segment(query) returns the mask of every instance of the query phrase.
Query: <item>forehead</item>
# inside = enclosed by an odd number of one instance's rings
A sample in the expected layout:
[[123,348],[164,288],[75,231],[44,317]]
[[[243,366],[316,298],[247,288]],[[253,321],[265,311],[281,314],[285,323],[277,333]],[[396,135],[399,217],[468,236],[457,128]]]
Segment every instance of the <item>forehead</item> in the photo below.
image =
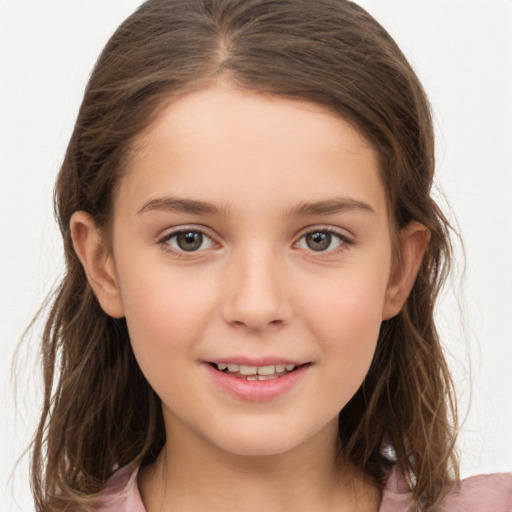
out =
[[[300,144],[303,140],[310,142],[322,138],[328,143],[335,141],[335,146],[341,146],[354,152],[358,150],[372,150],[372,145],[350,122],[323,105],[304,100],[287,98],[268,93],[237,88],[228,82],[221,81],[216,84],[176,96],[162,103],[153,116],[152,123],[134,140],[135,156],[140,155],[161,138],[171,136],[181,138],[180,143],[194,140],[194,135],[209,132],[210,138],[202,141],[203,145],[213,140],[217,133],[220,138],[224,133],[219,129],[230,130],[233,147],[242,137],[257,142],[263,139],[266,144],[270,135],[267,130],[271,127],[278,133],[289,135]],[[338,137],[342,125],[343,137]],[[243,127],[242,132],[237,129]]]
[[378,156],[366,138],[348,122],[318,104],[236,89],[223,83],[213,87],[185,94],[163,106],[149,127],[136,138],[121,189],[138,201],[161,193],[185,195],[207,200],[212,193],[220,201],[236,206],[248,206],[253,200],[264,199],[279,203],[284,208],[294,208],[294,202],[323,200],[328,196],[351,195],[368,202],[377,210],[385,210],[385,195],[380,178]]

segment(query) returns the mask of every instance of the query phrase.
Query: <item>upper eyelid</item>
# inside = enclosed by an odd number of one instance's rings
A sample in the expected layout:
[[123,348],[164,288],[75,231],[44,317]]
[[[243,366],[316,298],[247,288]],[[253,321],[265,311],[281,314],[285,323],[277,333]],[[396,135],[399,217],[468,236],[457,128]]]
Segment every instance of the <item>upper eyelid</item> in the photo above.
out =
[[297,240],[301,238],[309,233],[318,232],[326,232],[331,233],[337,235],[346,240],[353,242],[355,237],[352,233],[345,229],[338,227],[327,225],[311,225],[298,231],[296,235]]
[[157,237],[157,242],[162,242],[168,240],[174,236],[176,236],[181,233],[189,231],[192,232],[198,232],[210,238],[217,243],[217,237],[213,234],[212,234],[211,230],[203,226],[193,225],[181,225],[166,229],[166,230]]
[[[315,258],[329,258],[343,253],[356,245],[356,240],[354,236],[342,228],[330,226],[310,226],[310,227],[302,231],[295,237],[295,241],[293,243],[293,247],[297,250],[305,251],[309,254],[310,253],[315,255]],[[339,246],[332,249],[321,251],[313,251],[312,249],[300,247],[299,244],[304,237],[310,233],[314,233],[316,232],[322,232],[331,234],[339,238],[340,242],[341,242]]]
[[[188,225],[181,225],[169,228],[159,235],[157,239],[158,243],[162,243],[179,234],[188,231],[196,231],[210,238],[214,243],[219,244],[219,236],[210,229],[205,226],[192,224]],[[294,236],[293,244],[297,243],[302,238],[309,233],[316,232],[327,232],[338,236],[350,243],[354,243],[354,235],[344,228],[337,227],[330,225],[309,225],[298,230]]]
[[[203,227],[199,228],[196,226],[188,226],[177,226],[164,231],[164,233],[159,236],[156,241],[157,245],[164,251],[169,254],[172,254],[175,258],[182,259],[194,259],[202,256],[202,253],[211,249],[219,248],[220,244],[215,236],[211,236],[208,230]],[[174,237],[187,232],[196,232],[208,238],[211,242],[212,247],[208,247],[201,249],[191,251],[187,251],[180,248],[173,247],[171,243],[169,243]]]

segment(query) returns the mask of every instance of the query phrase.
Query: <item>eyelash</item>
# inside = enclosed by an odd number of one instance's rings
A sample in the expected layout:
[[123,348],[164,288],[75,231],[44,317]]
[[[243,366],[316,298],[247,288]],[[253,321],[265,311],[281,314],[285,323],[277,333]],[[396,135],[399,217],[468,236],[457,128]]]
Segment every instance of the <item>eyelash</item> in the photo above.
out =
[[[202,228],[192,227],[188,228],[181,228],[166,234],[158,239],[158,243],[164,251],[171,253],[179,258],[189,257],[210,248],[211,246],[218,245],[210,234]],[[309,235],[320,233],[336,237],[340,242],[338,246],[333,249],[317,251],[313,249],[305,247],[299,248],[320,256],[325,256],[344,251],[349,247],[356,243],[344,233],[330,227],[320,227],[310,228],[306,231],[304,231],[293,245],[297,247],[299,243]],[[198,234],[203,237],[201,244],[203,244],[205,238],[210,241],[210,246],[205,249],[201,249],[188,251],[178,247],[173,247],[168,243],[173,239],[181,235],[190,233]],[[331,238],[330,244],[333,242]]]
[[309,228],[304,232],[301,235],[298,240],[294,245],[297,245],[309,235],[320,233],[329,235],[332,237],[336,237],[340,242],[338,246],[330,250],[316,251],[310,248],[303,248],[306,250],[316,255],[316,256],[325,257],[345,251],[349,247],[354,245],[355,241],[347,236],[348,235],[340,230],[333,229],[332,227],[326,227],[318,226],[320,227]]
[[170,253],[179,258],[189,257],[206,249],[187,251],[178,247],[172,247],[169,243],[172,239],[176,238],[180,235],[188,234],[192,233],[199,234],[203,237],[202,243],[204,243],[204,239],[210,240],[211,246],[218,245],[210,234],[201,228],[193,227],[187,228],[185,227],[171,232],[164,235],[156,242],[161,246],[163,250]]

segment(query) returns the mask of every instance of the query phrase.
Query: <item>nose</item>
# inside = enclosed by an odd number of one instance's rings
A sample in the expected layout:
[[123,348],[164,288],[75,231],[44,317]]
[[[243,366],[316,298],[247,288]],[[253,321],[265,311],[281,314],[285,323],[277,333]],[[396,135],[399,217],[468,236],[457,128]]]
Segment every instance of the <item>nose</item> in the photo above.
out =
[[223,310],[224,320],[234,327],[245,328],[251,331],[261,331],[271,327],[277,327],[287,323],[290,317],[289,288],[286,281],[286,272],[279,260],[270,250],[246,250],[241,254],[233,255],[226,271]]

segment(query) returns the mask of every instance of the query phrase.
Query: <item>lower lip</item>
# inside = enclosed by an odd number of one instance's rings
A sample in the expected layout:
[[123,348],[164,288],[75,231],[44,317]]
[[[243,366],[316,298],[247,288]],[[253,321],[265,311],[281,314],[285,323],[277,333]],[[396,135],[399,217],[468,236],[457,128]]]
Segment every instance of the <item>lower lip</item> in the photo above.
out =
[[263,381],[253,380],[248,380],[233,376],[228,373],[217,370],[211,364],[205,363],[207,369],[214,382],[233,395],[242,399],[250,401],[263,401],[273,399],[285,393],[298,384],[302,379],[310,367],[310,364],[306,364],[299,367],[295,370],[280,377],[273,379]]

